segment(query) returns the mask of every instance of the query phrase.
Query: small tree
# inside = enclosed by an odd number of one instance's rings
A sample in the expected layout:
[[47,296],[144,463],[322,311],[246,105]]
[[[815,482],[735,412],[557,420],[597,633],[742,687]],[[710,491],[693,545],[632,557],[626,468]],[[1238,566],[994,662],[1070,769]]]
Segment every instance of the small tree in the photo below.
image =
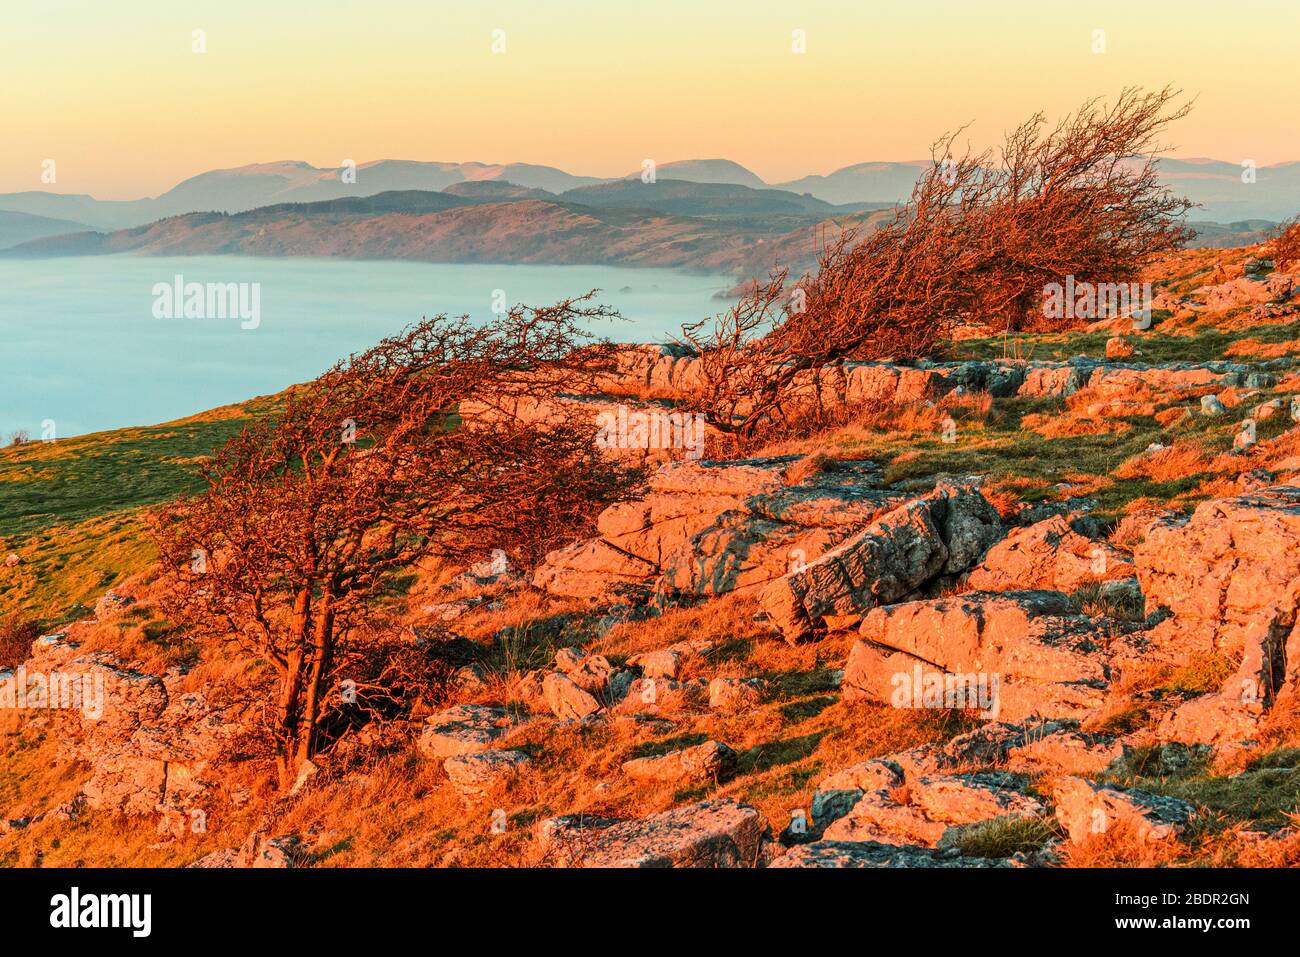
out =
[[719,431],[732,435],[738,447],[746,447],[799,410],[819,405],[822,392],[845,361],[922,356],[930,352],[948,320],[974,310],[980,296],[971,278],[988,256],[988,241],[978,215],[991,189],[976,159],[942,160],[920,177],[909,203],[878,228],[866,234],[850,227],[826,242],[815,270],[791,285],[787,272],[779,269],[710,325],[707,321],[684,327],[684,337],[702,357],[698,393],[690,400]]
[[1293,217],[1292,219],[1280,224],[1272,241],[1272,256],[1276,271],[1286,271],[1300,262],[1300,217]]
[[392,573],[429,554],[461,558],[496,547],[525,561],[586,525],[602,504],[620,495],[629,476],[604,461],[595,447],[595,424],[575,414],[552,411],[544,429],[531,424],[524,410],[551,400],[561,388],[608,370],[612,350],[588,339],[580,324],[612,313],[585,304],[590,295],[542,309],[515,308],[492,327],[437,316],[340,363],[313,382],[293,390],[281,415],[246,427],[201,468],[207,490],[158,510],[151,526],[174,585],[174,614],[201,633],[233,639],[251,656],[269,661],[280,676],[273,725],[283,784],[320,749],[319,728],[341,696],[340,647]]
[[823,391],[846,361],[924,357],[959,322],[977,318],[1008,330],[1045,325],[1040,306],[1047,284],[1072,276],[1080,282],[1126,283],[1153,257],[1179,247],[1191,235],[1182,220],[1191,204],[1170,195],[1159,183],[1153,158],[1158,132],[1188,111],[1170,106],[1177,93],[1167,89],[1153,94],[1127,89],[1109,109],[1092,100],[1047,132],[1040,113],[1009,134],[999,153],[956,154],[953,133],[932,148],[932,163],[916,183],[910,200],[874,232],[846,229],[826,244],[814,271],[791,284],[788,273],[779,269],[718,318],[684,327],[684,337],[701,355],[700,387],[691,404],[743,447],[787,420],[794,410],[818,409]]
[[1045,115],[1037,114],[1008,135],[998,155],[982,155],[979,162],[988,167],[988,203],[979,211],[987,240],[986,259],[971,277],[978,289],[977,315],[1004,329],[1067,329],[1089,320],[1070,317],[1050,318],[1041,309],[1045,286],[1071,276],[1079,283],[1124,284],[1136,281],[1153,258],[1180,249],[1194,234],[1184,219],[1194,204],[1173,194],[1160,182],[1157,165],[1162,130],[1188,114],[1190,105],[1174,106],[1177,90],[1146,92],[1129,88],[1108,107],[1093,99],[1049,129]]
[[0,670],[12,670],[32,655],[32,644],[40,636],[41,632],[36,622],[24,618],[17,614],[12,614],[0,620]]

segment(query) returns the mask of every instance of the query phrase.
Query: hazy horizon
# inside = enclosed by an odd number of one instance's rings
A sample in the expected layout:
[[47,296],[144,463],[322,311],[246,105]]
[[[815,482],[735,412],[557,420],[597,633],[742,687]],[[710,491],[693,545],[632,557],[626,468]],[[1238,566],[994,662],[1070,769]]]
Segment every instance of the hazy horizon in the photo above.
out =
[[[28,190],[13,190],[9,192],[45,192],[65,196],[86,195],[101,201],[131,201],[157,198],[184,182],[205,173],[220,172],[293,163],[304,163],[321,172],[329,172],[342,168],[337,164],[325,164],[294,157],[284,157],[277,159],[258,159],[228,167],[206,167],[193,170],[174,182],[159,186],[139,195],[108,196],[60,188],[61,184],[42,185]],[[503,160],[465,159],[443,159],[432,157],[385,156],[380,158],[356,161],[357,170],[385,162],[442,163],[457,165],[481,164],[487,167],[505,167],[515,165],[532,165],[556,168],[575,176],[609,180],[637,174],[637,170],[626,169],[615,172],[601,172],[578,168],[560,167],[526,158]],[[775,187],[808,176],[826,176],[853,166],[872,163],[893,164],[925,163],[925,159],[918,157],[899,159],[866,158],[832,169],[812,169],[785,179],[775,179],[762,175],[755,166],[729,156],[691,156],[664,160],[659,166],[667,166],[674,163],[728,161],[734,162],[758,176],[769,186]],[[1232,162],[1222,157],[1162,154],[1160,158],[1189,163],[1207,163]],[[1294,159],[1259,165],[1260,169],[1300,162],[1299,155]]]

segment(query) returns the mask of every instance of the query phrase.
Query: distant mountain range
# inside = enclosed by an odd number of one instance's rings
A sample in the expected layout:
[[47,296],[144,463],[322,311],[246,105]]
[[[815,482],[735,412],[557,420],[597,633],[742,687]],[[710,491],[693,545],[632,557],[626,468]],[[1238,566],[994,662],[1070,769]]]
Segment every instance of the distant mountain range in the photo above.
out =
[[[304,163],[276,163],[209,172],[186,181],[157,198],[118,203],[42,192],[0,195],[0,249],[7,258],[125,252],[162,255],[232,254],[462,262],[644,265],[730,271],[742,278],[760,275],[777,261],[797,271],[810,265],[824,239],[848,224],[874,225],[909,194],[924,163],[868,163],[771,187],[735,162],[720,159],[661,164],[650,183],[639,172],[609,180],[581,177],[541,165],[383,161],[358,167],[355,183],[345,182],[339,170],[323,170]],[[1260,239],[1274,223],[1300,210],[1300,162],[1259,169],[1256,183],[1241,183],[1241,167],[1214,161],[1163,160],[1160,170],[1173,189],[1205,204],[1193,223],[1204,246],[1240,245]]]
[[[128,201],[105,201],[86,196],[37,191],[0,194],[0,211],[71,222],[81,229],[112,230],[135,227],[167,217],[194,212],[239,212],[270,205],[369,196],[392,191],[449,191],[456,195],[490,195],[473,189],[502,188],[501,184],[563,196],[576,190],[585,191],[566,200],[606,206],[631,204],[648,195],[639,170],[614,178],[578,176],[553,167],[522,163],[502,164],[382,160],[356,166],[354,182],[346,182],[343,168],[322,168],[298,161],[274,162],[206,172],[186,180],[157,197]],[[797,209],[799,196],[833,206],[894,204],[906,198],[928,161],[860,163],[829,173],[770,185],[740,164],[723,158],[662,163],[655,170],[657,185],[672,181],[794,193],[783,201]],[[1240,164],[1206,159],[1161,159],[1160,174],[1173,190],[1202,205],[1193,218],[1221,223],[1260,219],[1279,221],[1300,213],[1300,161],[1260,167],[1254,183],[1243,183]],[[611,190],[602,201],[589,188],[622,185],[630,191]],[[8,232],[0,232],[0,244],[11,245]]]
[[354,183],[344,182],[343,169],[323,169],[298,161],[275,162],[206,172],[186,180],[156,198],[127,201],[102,201],[86,195],[65,195],[39,191],[0,194],[0,209],[74,221],[96,230],[131,228],[174,215],[209,211],[238,212],[269,205],[372,195],[393,190],[420,190],[439,191],[456,184],[484,181],[500,181],[554,193],[607,181],[599,178],[575,176],[554,168],[524,164],[447,163],[386,160],[356,166]]

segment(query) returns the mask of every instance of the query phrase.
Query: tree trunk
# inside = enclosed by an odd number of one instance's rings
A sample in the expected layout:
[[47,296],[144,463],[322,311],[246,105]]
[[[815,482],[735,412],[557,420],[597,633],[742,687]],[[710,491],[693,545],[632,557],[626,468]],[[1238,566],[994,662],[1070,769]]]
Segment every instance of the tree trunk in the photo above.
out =
[[311,590],[303,587],[295,597],[289,647],[286,656],[286,667],[281,680],[280,698],[277,710],[277,731],[279,738],[278,768],[281,787],[288,787],[296,770],[295,756],[302,731],[300,702],[303,684],[304,654],[311,612]]
[[315,623],[309,659],[305,701],[303,707],[294,766],[299,766],[314,756],[316,748],[316,731],[321,709],[321,697],[324,680],[328,672],[333,642],[334,613],[331,595],[327,592],[323,598]]

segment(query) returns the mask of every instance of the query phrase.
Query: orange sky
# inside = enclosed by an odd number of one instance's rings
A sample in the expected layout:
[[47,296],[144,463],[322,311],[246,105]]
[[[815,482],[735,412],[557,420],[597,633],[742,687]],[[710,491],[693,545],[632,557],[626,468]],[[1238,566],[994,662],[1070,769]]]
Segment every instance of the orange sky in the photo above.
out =
[[[773,182],[871,159],[920,159],[938,133],[968,122],[977,148],[1037,109],[1066,112],[1088,96],[1111,96],[1124,85],[1178,86],[1197,97],[1195,113],[1170,132],[1174,154],[1267,164],[1300,158],[1300,81],[1294,38],[1300,35],[1300,3],[1269,0],[1236,8],[1207,0],[1127,2],[828,2],[539,2],[459,3],[320,0],[102,3],[97,0],[51,0],[7,5],[0,15],[0,130],[0,191],[44,189],[120,199],[155,194],[204,169],[297,158],[324,166],[383,158],[536,162],[590,175],[616,175],[639,168],[642,159],[730,157]],[[57,183],[41,183],[42,161],[57,161]],[[206,53],[192,52],[195,29],[204,31]],[[805,31],[806,53],[793,52],[795,30]],[[505,52],[493,52],[494,29],[504,31]],[[1093,53],[1095,30],[1104,30],[1104,52]]]

